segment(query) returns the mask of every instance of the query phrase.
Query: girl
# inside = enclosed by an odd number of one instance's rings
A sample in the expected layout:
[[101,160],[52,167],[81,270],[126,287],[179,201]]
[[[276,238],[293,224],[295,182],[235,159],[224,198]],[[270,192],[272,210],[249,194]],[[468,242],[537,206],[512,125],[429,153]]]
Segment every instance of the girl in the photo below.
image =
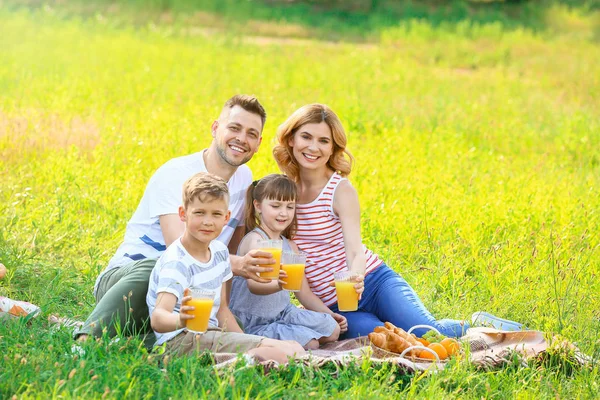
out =
[[[436,320],[423,304],[416,293],[402,277],[391,269],[375,254],[362,244],[360,232],[360,210],[357,192],[346,178],[351,172],[353,158],[346,148],[347,141],[343,126],[335,113],[324,104],[311,104],[298,109],[279,128],[277,134],[278,143],[273,150],[274,156],[281,170],[296,183],[298,190],[298,201],[296,207],[298,226],[295,240],[299,248],[307,253],[306,276],[313,292],[334,312],[338,312],[336,292],[332,284],[334,272],[348,269],[358,275],[355,287],[360,297],[358,312],[340,313],[347,317],[348,325],[347,337],[365,336],[387,320],[406,330],[416,325],[425,324],[435,327],[444,335],[454,337],[461,336],[469,326],[467,322],[452,320]],[[521,329],[521,324],[499,319],[487,313],[475,313],[472,319],[490,324],[499,329]],[[417,329],[414,334],[421,335],[425,333],[425,329]]]
[[[331,311],[319,298],[312,293],[305,278],[300,292],[295,293],[298,300],[307,310],[300,309],[291,304],[289,293],[282,290],[286,274],[282,270],[279,281],[260,283],[235,276],[233,281],[230,306],[231,311],[241,320],[245,333],[283,340],[295,340],[308,349],[316,349],[321,344],[337,340],[340,333],[347,329],[347,323],[344,317]],[[298,252],[298,248],[294,242],[290,240],[296,229],[295,204],[297,195],[295,183],[283,175],[272,174],[256,181],[248,188],[246,198],[246,228],[249,232],[242,240],[238,249],[238,255],[242,256],[251,250],[256,248],[259,241],[265,239],[283,239],[283,250]]]

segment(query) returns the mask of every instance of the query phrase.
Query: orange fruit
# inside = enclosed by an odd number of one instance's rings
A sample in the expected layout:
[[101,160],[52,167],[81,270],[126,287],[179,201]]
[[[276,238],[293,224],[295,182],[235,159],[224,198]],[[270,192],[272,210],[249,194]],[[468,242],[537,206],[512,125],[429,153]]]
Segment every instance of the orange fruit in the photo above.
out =
[[7,272],[7,270],[5,266],[1,263],[0,264],[0,279],[3,279],[5,276]]
[[416,337],[415,339],[424,346],[426,347],[429,346],[430,342],[428,340],[421,338]]
[[430,352],[422,349],[418,356],[420,358],[424,359],[435,360],[435,356]]
[[435,352],[438,356],[440,360],[443,360],[448,358],[448,353],[446,350],[444,346],[439,343],[432,343],[427,347]]
[[451,356],[458,352],[460,349],[460,345],[455,339],[451,338],[444,338],[440,343],[446,350],[449,356]]

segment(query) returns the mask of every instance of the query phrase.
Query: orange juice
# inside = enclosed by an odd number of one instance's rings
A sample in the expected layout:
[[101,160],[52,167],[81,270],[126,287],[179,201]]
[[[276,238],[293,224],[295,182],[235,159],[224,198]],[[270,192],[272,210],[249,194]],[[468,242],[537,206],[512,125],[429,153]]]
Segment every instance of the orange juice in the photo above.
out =
[[207,330],[214,301],[213,299],[193,298],[185,304],[187,305],[195,307],[195,310],[187,312],[187,313],[195,316],[195,318],[190,320],[186,320],[186,326],[189,330],[199,332],[204,332]]
[[279,273],[281,261],[282,252],[282,248],[261,248],[260,251],[271,253],[273,257],[276,261],[275,264],[264,264],[260,266],[273,268],[273,271],[264,273],[260,273],[260,277],[267,279],[278,280],[279,278]]
[[349,281],[335,281],[338,303],[338,307],[339,311],[347,312],[350,311],[356,311],[358,308],[358,295],[355,290],[354,286],[357,282]]
[[287,274],[286,283],[288,284],[281,286],[285,289],[291,291],[300,291],[301,289],[305,266],[304,264],[282,264],[282,268]]

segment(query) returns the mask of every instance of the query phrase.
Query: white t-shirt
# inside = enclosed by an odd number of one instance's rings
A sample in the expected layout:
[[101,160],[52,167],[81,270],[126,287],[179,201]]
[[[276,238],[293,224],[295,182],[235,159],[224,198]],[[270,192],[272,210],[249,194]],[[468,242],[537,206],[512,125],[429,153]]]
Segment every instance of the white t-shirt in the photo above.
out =
[[[161,166],[150,179],[138,207],[127,225],[124,240],[109,263],[107,267],[98,277],[94,289],[96,295],[98,284],[103,274],[112,269],[134,261],[149,258],[159,258],[166,248],[159,221],[159,215],[178,214],[178,209],[182,202],[182,193],[183,185],[187,179],[199,172],[207,172],[203,157],[204,150],[197,153],[172,159]],[[227,246],[236,228],[243,225],[246,190],[252,181],[252,173],[246,165],[241,165],[227,183],[230,195],[229,208],[231,216],[230,220],[217,239]]]
[[[222,284],[233,277],[231,267],[228,248],[221,241],[213,240],[209,246],[211,256],[208,262],[202,263],[191,256],[181,243],[181,239],[176,239],[167,249],[158,260],[150,276],[149,287],[146,299],[150,317],[155,309],[158,294],[163,292],[170,293],[176,296],[177,300],[173,313],[178,315],[181,305],[184,289],[192,287],[216,292],[213,306],[210,317],[209,326],[218,327],[216,316],[220,303],[220,294]],[[159,345],[176,336],[186,328],[166,333],[155,332],[157,341],[155,345]]]

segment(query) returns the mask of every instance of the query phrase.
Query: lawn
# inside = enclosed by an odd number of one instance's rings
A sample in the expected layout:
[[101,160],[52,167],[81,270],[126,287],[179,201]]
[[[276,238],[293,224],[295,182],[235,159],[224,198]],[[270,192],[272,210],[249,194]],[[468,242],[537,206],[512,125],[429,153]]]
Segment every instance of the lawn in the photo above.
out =
[[295,3],[286,7],[242,2],[239,10],[227,2],[160,1],[88,2],[0,1],[0,260],[10,271],[0,283],[0,295],[33,302],[44,310],[38,319],[1,321],[0,329],[0,398],[101,398],[152,398],[185,397],[248,398],[483,398],[596,397],[600,387],[598,366],[571,369],[564,363],[513,365],[494,371],[478,371],[465,363],[454,363],[442,373],[404,377],[397,369],[365,363],[337,371],[305,369],[295,365],[264,375],[258,367],[214,373],[209,356],[166,360],[147,352],[136,338],[111,344],[106,341],[85,344],[86,356],[72,355],[69,329],[52,329],[45,320],[50,313],[84,320],[93,307],[92,286],[121,241],[126,226],[153,171],[168,159],[198,151],[210,144],[210,125],[226,99],[237,93],[255,94],[269,112],[261,149],[249,164],[256,178],[278,170],[270,155],[277,126],[296,108],[310,102],[328,103],[341,117],[349,134],[349,147],[357,161],[350,180],[360,193],[363,241],[412,284],[428,307],[439,317],[464,318],[481,309],[569,339],[590,355],[600,356],[600,11],[589,5],[545,5],[537,14],[534,5],[492,5],[489,12],[456,1],[448,10],[412,8],[396,21],[378,14],[320,11]]

